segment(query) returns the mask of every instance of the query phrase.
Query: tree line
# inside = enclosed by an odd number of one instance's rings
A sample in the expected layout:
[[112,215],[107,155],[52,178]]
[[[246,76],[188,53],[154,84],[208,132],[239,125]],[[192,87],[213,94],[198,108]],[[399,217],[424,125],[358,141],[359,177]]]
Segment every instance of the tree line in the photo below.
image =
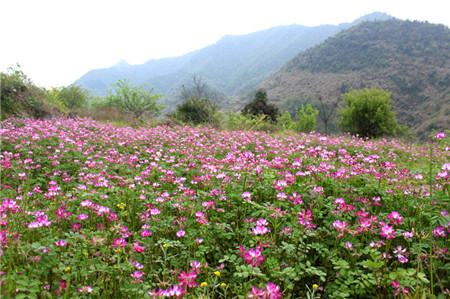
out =
[[[181,87],[179,94],[179,102],[174,111],[166,116],[165,121],[181,124],[220,126],[226,129],[279,130],[306,132],[316,131],[318,120],[323,123],[325,133],[329,133],[329,127],[335,118],[339,129],[343,132],[370,138],[374,137],[406,135],[408,129],[398,123],[391,105],[391,94],[387,91],[376,88],[371,89],[351,90],[343,94],[341,104],[336,101],[326,101],[320,97],[312,103],[304,103],[292,110],[280,112],[279,108],[270,102],[265,90],[256,90],[249,102],[238,112],[221,112],[218,108],[218,96],[200,77],[194,76],[190,85]],[[121,119],[137,126],[143,124],[144,120],[153,119],[161,113],[163,106],[159,103],[162,96],[149,89],[132,85],[126,81],[118,80],[107,97],[92,97],[83,89],[75,85],[47,90],[38,87],[16,66],[1,74],[1,119],[11,116],[44,118],[55,116],[86,116],[98,118],[103,114],[110,119]]]

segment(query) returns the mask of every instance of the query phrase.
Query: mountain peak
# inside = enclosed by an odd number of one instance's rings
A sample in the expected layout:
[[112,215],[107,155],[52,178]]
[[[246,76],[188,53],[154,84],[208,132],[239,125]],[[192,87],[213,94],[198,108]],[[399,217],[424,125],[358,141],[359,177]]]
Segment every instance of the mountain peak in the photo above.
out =
[[390,15],[383,12],[374,12],[369,14],[368,14],[361,17],[353,21],[353,23],[359,23],[367,21],[384,21],[389,20],[394,18],[394,17]]
[[129,65],[126,60],[122,59],[112,67],[128,67]]

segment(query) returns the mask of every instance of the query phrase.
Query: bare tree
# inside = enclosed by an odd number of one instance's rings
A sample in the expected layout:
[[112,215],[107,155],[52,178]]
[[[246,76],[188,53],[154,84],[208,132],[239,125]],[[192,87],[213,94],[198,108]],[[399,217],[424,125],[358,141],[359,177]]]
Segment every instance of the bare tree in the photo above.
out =
[[192,83],[190,87],[186,87],[185,85],[182,85],[180,95],[181,100],[184,101],[194,98],[197,99],[207,99],[214,100],[215,95],[210,91],[207,85],[203,82],[202,78],[196,75],[193,75],[192,79]]
[[326,102],[320,95],[317,100],[318,104],[319,111],[319,115],[318,115],[322,122],[324,123],[325,133],[328,134],[328,128],[330,123],[336,112],[337,107],[338,105],[338,101]]

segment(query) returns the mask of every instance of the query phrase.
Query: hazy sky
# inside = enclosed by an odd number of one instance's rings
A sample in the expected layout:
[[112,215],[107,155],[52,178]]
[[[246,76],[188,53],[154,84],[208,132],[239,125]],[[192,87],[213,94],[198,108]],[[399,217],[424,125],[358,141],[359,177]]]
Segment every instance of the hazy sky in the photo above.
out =
[[175,56],[212,44],[225,34],[244,34],[279,25],[299,24],[312,26],[322,24],[335,24],[351,21],[363,15],[376,11],[385,12],[401,19],[423,20],[450,25],[450,0],[428,0],[424,1],[406,0],[274,0],[270,1],[260,0],[172,0],[148,1],[128,0],[124,1],[104,0],[0,0],[0,70],[4,71],[8,67],[18,62],[27,75],[37,84],[46,87],[70,84],[91,69],[108,67],[123,59],[132,64],[142,63],[150,59]]

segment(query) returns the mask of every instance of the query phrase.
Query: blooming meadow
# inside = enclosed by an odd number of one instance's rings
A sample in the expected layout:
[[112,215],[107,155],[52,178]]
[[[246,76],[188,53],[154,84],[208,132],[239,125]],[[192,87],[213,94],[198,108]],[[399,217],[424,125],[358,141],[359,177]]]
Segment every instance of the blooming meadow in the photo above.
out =
[[304,298],[444,298],[449,295],[450,275],[448,240],[450,232],[449,201],[449,140],[443,133],[437,134],[429,144],[422,146],[404,144],[394,140],[365,140],[346,136],[334,137],[315,134],[269,135],[261,132],[225,131],[191,127],[119,128],[89,120],[58,119],[45,121],[10,119],[2,122],[0,223],[1,261],[0,278],[2,298]]

